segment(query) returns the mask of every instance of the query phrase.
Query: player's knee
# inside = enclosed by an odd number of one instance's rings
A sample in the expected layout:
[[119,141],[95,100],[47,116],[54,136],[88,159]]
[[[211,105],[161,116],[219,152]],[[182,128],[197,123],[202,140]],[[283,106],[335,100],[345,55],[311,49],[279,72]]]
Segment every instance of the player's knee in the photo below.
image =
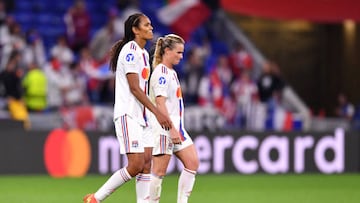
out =
[[134,165],[134,169],[139,173],[143,171],[144,169],[144,164],[139,164],[135,166]]
[[150,173],[151,171],[151,161],[149,161],[147,162],[146,160],[143,168],[143,171],[141,172],[146,173]]
[[199,167],[199,160],[196,158],[195,158],[190,162],[192,162],[191,167],[192,165],[192,169],[189,170],[197,171]]
[[164,177],[166,174],[166,169],[165,171],[163,170],[153,170],[152,173],[153,174],[159,177]]
[[129,174],[133,177],[137,175],[137,174],[142,172],[144,169],[144,162],[136,162],[134,163],[128,164],[128,167],[127,167]]
[[199,167],[199,160],[197,158],[191,157],[193,158],[189,159],[184,163],[183,163],[185,168],[186,168],[193,171],[197,171]]

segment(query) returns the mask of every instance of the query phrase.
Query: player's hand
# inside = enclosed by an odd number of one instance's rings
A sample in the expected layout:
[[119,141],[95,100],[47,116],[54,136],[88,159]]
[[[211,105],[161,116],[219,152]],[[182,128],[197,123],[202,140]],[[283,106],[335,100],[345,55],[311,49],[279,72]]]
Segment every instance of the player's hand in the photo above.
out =
[[176,137],[178,138],[171,138],[173,143],[176,144],[180,144],[181,146],[182,142],[180,138],[181,137]]
[[170,130],[172,127],[172,121],[166,116],[160,112],[156,115],[156,117],[161,127],[166,130]]
[[180,138],[180,134],[179,131],[174,128],[171,130],[170,131],[170,136],[173,143],[174,144],[181,144],[181,142],[182,142]]

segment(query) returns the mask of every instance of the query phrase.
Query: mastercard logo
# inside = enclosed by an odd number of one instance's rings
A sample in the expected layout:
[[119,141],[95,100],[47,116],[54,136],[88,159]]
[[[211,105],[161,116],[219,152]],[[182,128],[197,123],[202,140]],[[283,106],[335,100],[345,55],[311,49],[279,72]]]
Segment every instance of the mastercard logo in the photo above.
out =
[[181,88],[177,88],[176,94],[177,98],[182,98],[182,93]]
[[146,67],[142,69],[142,73],[141,74],[143,79],[147,80],[149,78],[150,72],[149,68],[146,68]]
[[80,130],[76,129],[68,131],[61,129],[54,129],[50,133],[46,139],[44,147],[44,160],[45,166],[47,171],[50,176],[59,178],[64,177],[81,177],[86,175],[90,166],[91,160],[91,149],[89,141],[86,135]]

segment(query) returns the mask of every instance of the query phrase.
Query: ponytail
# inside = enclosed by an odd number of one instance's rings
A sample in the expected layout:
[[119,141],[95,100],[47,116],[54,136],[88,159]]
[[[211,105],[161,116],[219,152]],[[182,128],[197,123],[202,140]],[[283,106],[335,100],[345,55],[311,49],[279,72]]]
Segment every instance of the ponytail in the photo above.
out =
[[164,39],[163,37],[159,37],[156,42],[156,43],[153,59],[152,63],[152,67],[155,68],[159,63],[160,65],[162,58],[163,53],[164,55],[164,49],[160,48],[163,46]]
[[166,48],[173,49],[174,45],[174,44],[178,43],[185,44],[185,41],[180,36],[173,34],[169,34],[163,37],[159,37],[156,42],[154,56],[152,64],[153,68],[154,68],[159,64],[161,63],[163,54],[165,53],[165,50]]

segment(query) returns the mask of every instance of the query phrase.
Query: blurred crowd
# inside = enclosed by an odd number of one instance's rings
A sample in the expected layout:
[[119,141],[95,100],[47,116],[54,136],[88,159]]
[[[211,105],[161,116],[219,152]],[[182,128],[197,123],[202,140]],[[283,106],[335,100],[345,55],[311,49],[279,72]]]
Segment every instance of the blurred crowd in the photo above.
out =
[[[91,17],[86,7],[86,1],[76,0],[72,6],[64,13],[64,22],[66,26],[66,32],[58,36],[55,44],[45,47],[41,33],[37,29],[22,30],[21,26],[9,12],[4,1],[0,1],[0,109],[10,112],[11,117],[25,121],[29,112],[46,112],[59,110],[63,108],[95,104],[105,104],[113,101],[113,77],[108,68],[108,52],[114,42],[120,39],[123,33],[120,25],[126,12],[124,11],[121,17],[115,7],[108,12],[108,22],[91,36]],[[131,4],[125,10],[131,12]]]
[[[282,121],[279,127],[274,126],[274,115],[269,114],[273,111],[282,109],[284,115],[287,111],[282,103],[282,91],[286,84],[279,72],[279,68],[275,63],[268,61],[263,64],[261,76],[257,78],[253,78],[253,59],[250,53],[245,50],[240,42],[236,42],[229,54],[221,54],[216,57],[215,63],[205,68],[207,53],[212,50],[204,51],[204,47],[197,47],[189,51],[183,69],[184,73],[183,82],[185,89],[184,99],[188,106],[195,105],[203,107],[208,114],[216,114],[211,112],[214,111],[220,113],[222,120],[219,125],[228,128],[238,128],[252,130],[261,130],[278,128],[282,130],[284,127]],[[217,126],[210,122],[209,128]],[[265,122],[268,118],[272,122]]]
[[[26,120],[28,112],[48,112],[57,111],[68,112],[67,109],[79,106],[104,105],[112,106],[114,85],[113,76],[108,67],[108,52],[114,42],[122,38],[123,34],[123,23],[129,14],[139,11],[137,1],[120,1],[124,3],[109,9],[106,24],[91,34],[91,15],[87,9],[85,0],[76,0],[72,6],[63,14],[63,19],[66,26],[66,32],[58,37],[56,43],[47,48],[44,45],[41,33],[37,29],[22,30],[21,26],[6,9],[6,1],[0,1],[0,33],[1,37],[0,62],[0,108],[10,113],[11,118]],[[280,93],[285,84],[279,73],[277,65],[271,62],[265,63],[261,77],[256,80],[252,77],[253,61],[251,54],[246,51],[240,42],[236,42],[228,53],[214,55],[210,40],[205,39],[200,43],[193,43],[186,51],[185,61],[179,69],[186,105],[190,107],[197,106],[209,109],[217,116],[221,117],[221,126],[248,128],[264,128],[263,123],[259,124],[259,116],[266,116],[267,106],[277,106],[280,101]]]
[[[21,26],[12,15],[7,1],[0,0],[0,117],[10,117],[28,122],[30,112],[42,113],[55,112],[61,112],[68,126],[74,122],[68,116],[74,114],[71,109],[77,109],[82,117],[87,114],[83,107],[88,106],[91,112],[91,106],[106,106],[112,109],[114,89],[114,78],[108,67],[108,56],[111,46],[123,36],[123,23],[130,14],[140,11],[137,1],[120,1],[116,6],[109,8],[106,23],[92,33],[92,17],[87,9],[86,2],[82,0],[75,0],[73,5],[69,7],[63,15],[66,32],[58,36],[55,44],[45,47],[41,33],[37,29],[22,30]],[[208,120],[208,128],[222,127],[255,130],[273,129],[280,130],[290,130],[295,128],[294,124],[295,116],[282,102],[282,93],[287,84],[282,76],[276,63],[267,60],[263,65],[260,77],[254,79],[253,74],[254,62],[251,55],[240,42],[234,42],[233,46],[226,52],[215,54],[210,40],[206,34],[200,43],[188,43],[183,62],[177,67],[182,84],[185,104],[187,108],[188,124],[194,125],[193,119],[202,120]],[[112,117],[111,109],[107,116]],[[97,117],[91,113],[89,117]],[[296,127],[301,129],[301,123]]]

